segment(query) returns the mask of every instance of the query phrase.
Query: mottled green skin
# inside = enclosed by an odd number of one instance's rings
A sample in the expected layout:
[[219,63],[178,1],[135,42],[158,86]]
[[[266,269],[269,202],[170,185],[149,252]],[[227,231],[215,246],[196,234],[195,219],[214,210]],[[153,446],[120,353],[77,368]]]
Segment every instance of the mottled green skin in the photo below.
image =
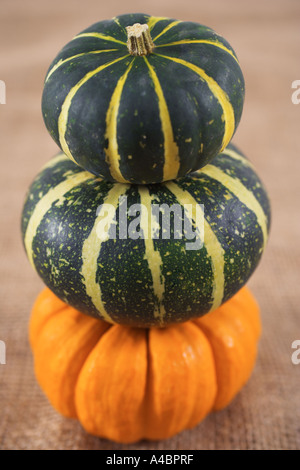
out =
[[[37,271],[47,286],[61,299],[86,314],[99,318],[99,313],[86,293],[82,275],[82,248],[95,223],[97,209],[114,184],[101,181],[92,175],[88,181],[76,186],[66,194],[63,203],[55,201],[41,221],[32,245],[34,263]],[[225,252],[224,257],[225,262],[224,273],[225,280],[223,302],[233,296],[247,281],[255,269],[262,255],[263,235],[254,213],[232,194],[230,199],[226,198],[230,192],[221,184],[200,171],[174,182],[178,187],[189,192],[199,204],[204,204],[205,217]],[[117,238],[103,242],[98,259],[97,281],[101,288],[102,298],[106,311],[116,323],[139,326],[162,326],[154,315],[157,297],[154,291],[151,272],[145,256],[145,240],[119,240],[119,228],[117,224]],[[175,240],[173,226],[171,222],[171,240],[154,239],[154,247],[160,254],[162,261],[161,273],[165,280],[164,294],[162,303],[165,309],[164,324],[180,322],[205,314],[211,309],[214,277],[210,258],[205,245],[199,250],[185,250],[187,239]],[[41,172],[31,186],[24,206],[22,228],[24,239],[29,222],[37,203],[49,190],[64,181],[67,175],[79,173],[83,171],[67,159]],[[246,188],[253,193],[266,214],[268,231],[270,224],[270,206],[265,188],[252,168],[241,161],[232,158],[224,153],[216,157],[212,164],[243,183]],[[158,205],[179,203],[172,192],[163,184],[146,186]],[[134,203],[141,203],[137,185],[131,185],[124,193],[128,198],[128,206]],[[128,216],[129,223],[135,218]]]
[[[123,89],[117,121],[117,141],[120,158],[120,171],[125,179],[133,183],[155,183],[164,181],[163,171],[165,159],[164,138],[157,97],[149,71],[143,57],[129,57],[101,71],[79,89],[70,107],[66,138],[71,153],[79,165],[92,173],[114,182],[105,153],[109,143],[105,137],[107,112],[112,95],[118,81],[133,60],[134,62]],[[219,102],[209,89],[207,83],[194,72],[183,65],[161,57],[156,54],[180,58],[199,67],[215,80],[227,95],[234,111],[236,130],[241,117],[244,99],[244,78],[238,62],[227,52],[210,44],[188,44],[159,47],[164,44],[182,40],[205,40],[218,41],[234,54],[233,50],[226,40],[207,27],[193,22],[181,22],[154,41],[156,48],[147,57],[159,80],[169,113],[175,142],[178,148],[180,164],[177,176],[181,177],[202,167],[221,151],[224,131],[223,111]],[[116,49],[116,51],[82,56],[67,62],[58,68],[45,83],[42,104],[42,109],[46,127],[57,144],[61,147],[58,129],[58,119],[64,102],[71,89],[89,72],[106,63],[128,54],[127,46],[93,37],[82,37],[72,41],[65,46],[52,63],[49,70],[60,61],[78,54],[99,50]],[[151,17],[142,13],[117,16],[120,26],[114,20],[100,21],[82,32],[87,33],[94,32],[108,35],[123,42],[127,42],[125,27],[138,22],[145,24]],[[150,32],[153,39],[175,20],[167,19],[157,23]]]

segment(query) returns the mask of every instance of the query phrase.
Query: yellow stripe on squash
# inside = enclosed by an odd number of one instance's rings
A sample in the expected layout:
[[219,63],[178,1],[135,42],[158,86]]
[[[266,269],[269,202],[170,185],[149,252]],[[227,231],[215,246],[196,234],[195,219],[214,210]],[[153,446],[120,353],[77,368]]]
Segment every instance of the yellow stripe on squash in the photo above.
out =
[[154,308],[154,317],[159,318],[162,324],[166,313],[163,303],[163,299],[165,291],[165,280],[162,271],[163,263],[160,252],[155,249],[151,231],[151,219],[152,209],[151,204],[153,203],[148,187],[140,186],[139,191],[141,207],[141,228],[144,234],[145,252],[144,258],[147,262],[150,270],[153,282],[153,288],[154,294],[157,298],[158,302]]
[[234,111],[227,94],[223,91],[219,84],[202,69],[195,65],[182,59],[177,58],[164,55],[160,54],[154,54],[158,56],[172,61],[188,68],[197,74],[207,85],[211,92],[215,97],[218,101],[223,111],[224,127],[224,133],[220,152],[225,149],[232,137],[234,133],[235,127],[235,122]]
[[261,229],[263,236],[263,246],[262,250],[264,250],[266,245],[268,236],[267,223],[267,219],[265,214],[260,204],[252,192],[245,187],[239,180],[230,176],[220,169],[213,165],[209,164],[200,170],[200,173],[204,174],[216,180],[220,183],[227,189],[231,192],[249,209],[255,214],[258,223]]
[[154,88],[157,95],[158,101],[159,111],[162,128],[164,139],[164,157],[165,159],[163,171],[163,180],[166,181],[177,177],[180,166],[179,154],[179,150],[174,138],[171,120],[167,104],[164,96],[163,91],[156,73],[152,65],[151,65],[146,57],[143,57],[148,67],[150,76],[153,82]]
[[85,52],[69,57],[63,60],[64,59],[59,60],[52,68],[49,72],[46,78],[45,82],[47,82],[54,72],[59,68],[64,65],[64,64],[83,56],[96,54],[95,55],[108,52],[114,52],[118,50],[116,49],[107,49],[105,50],[101,50]]
[[[214,310],[221,305],[224,295],[224,287],[225,283],[224,272],[224,263],[225,265],[224,256],[225,252],[217,237],[211,228],[204,216],[204,245],[207,251],[207,253],[210,259],[214,282],[213,284],[212,297],[212,305],[210,311]],[[182,189],[174,182],[163,183],[175,196],[179,204],[183,205],[189,205],[195,208],[197,204],[197,202],[190,193]],[[193,213],[188,213],[190,220],[193,221]]]
[[230,157],[241,162],[243,164],[253,169],[254,171],[254,168],[251,162],[246,158],[242,155],[238,153],[238,152],[228,148],[228,146],[222,153],[229,156]]
[[102,298],[101,286],[97,280],[98,260],[102,244],[105,240],[101,239],[98,232],[98,225],[107,211],[104,204],[109,204],[116,210],[110,213],[106,216],[107,226],[107,233],[108,235],[109,229],[114,222],[114,219],[119,202],[119,197],[123,195],[130,186],[116,183],[108,193],[103,202],[103,206],[95,221],[93,228],[90,234],[83,244],[82,255],[82,260],[83,262],[81,272],[86,293],[91,299],[95,307],[100,313],[103,320],[114,324],[114,322],[106,310]]
[[182,22],[179,20],[176,21],[174,21],[167,26],[154,38],[153,37],[153,42],[155,41],[166,33],[172,28]]
[[[93,179],[93,175],[85,171],[82,171],[66,178],[63,182],[52,188],[45,194],[35,206],[34,210],[30,218],[25,235],[24,241],[27,254],[30,262],[35,270],[35,265],[33,255],[33,249],[32,245],[38,229],[44,217],[54,204],[62,204],[65,199],[65,195],[74,188],[86,181]],[[60,154],[55,160],[56,164],[62,157]],[[49,162],[53,165],[53,160]]]
[[109,105],[106,117],[106,130],[105,137],[108,141],[108,147],[105,151],[106,155],[106,160],[110,168],[110,172],[113,178],[117,181],[123,183],[129,183],[123,176],[120,169],[120,163],[121,157],[118,151],[117,128],[117,121],[121,99],[122,94],[125,83],[134,62],[133,58],[125,73],[120,78],[112,95]]
[[91,33],[82,33],[74,37],[73,40],[74,40],[85,37],[92,37],[100,39],[106,41],[112,42],[126,46],[127,45],[126,42],[116,39],[114,37],[106,35],[99,33],[93,32],[89,32]]
[[158,22],[167,20],[170,18],[164,17],[157,17],[151,16],[148,21],[147,24],[150,31],[151,31]]
[[72,101],[79,89],[93,77],[100,72],[106,68],[111,66],[120,61],[128,57],[130,55],[126,55],[121,57],[100,66],[86,74],[70,91],[67,96],[62,106],[58,121],[58,127],[60,144],[63,151],[75,164],[76,162],[69,148],[68,144],[66,140],[66,135],[68,124],[69,111],[72,104]]
[[185,39],[187,40],[183,40],[175,41],[170,43],[162,44],[155,46],[158,48],[171,46],[175,45],[198,44],[206,44],[214,46],[223,50],[233,57],[237,63],[239,63],[237,58],[234,53],[223,44],[223,43],[216,41],[201,39],[203,40],[195,40]]

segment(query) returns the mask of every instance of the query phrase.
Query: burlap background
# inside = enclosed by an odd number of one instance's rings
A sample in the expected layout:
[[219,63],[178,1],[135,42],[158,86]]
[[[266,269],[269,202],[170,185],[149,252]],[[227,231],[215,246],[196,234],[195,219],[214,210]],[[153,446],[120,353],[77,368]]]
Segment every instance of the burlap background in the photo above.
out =
[[[100,2],[96,0],[53,0],[49,2],[32,0],[0,0],[0,78],[7,84],[7,104],[0,106],[1,191],[0,206],[1,221],[0,274],[0,339],[7,344],[7,365],[0,365],[0,448],[5,449],[291,449],[300,448],[300,367],[291,363],[291,341],[300,338],[299,292],[300,288],[300,233],[299,210],[300,141],[299,137],[300,107],[291,103],[291,82],[300,78],[299,62],[300,0],[205,1],[195,0],[153,0],[145,6],[138,0]],[[27,261],[21,243],[19,229],[20,211],[27,187],[39,169],[57,150],[44,128],[40,108],[43,79],[49,64],[63,44],[89,24],[118,14],[143,10],[155,15],[198,21],[211,26],[227,38],[238,54],[246,78],[247,92],[243,118],[234,141],[250,156],[269,191],[273,209],[272,235],[265,256],[250,284],[261,305],[264,329],[257,366],[249,384],[225,411],[210,416],[194,430],[183,433],[167,441],[123,446],[88,436],[76,422],[63,419],[54,412],[36,384],[27,337],[27,326],[31,306],[42,285]]]

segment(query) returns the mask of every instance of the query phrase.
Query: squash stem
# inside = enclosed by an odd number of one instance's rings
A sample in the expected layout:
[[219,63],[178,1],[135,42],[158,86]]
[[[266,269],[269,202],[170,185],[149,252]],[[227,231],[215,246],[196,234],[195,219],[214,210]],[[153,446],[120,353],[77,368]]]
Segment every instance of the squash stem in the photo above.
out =
[[141,24],[137,23],[133,25],[126,27],[127,32],[128,36],[127,46],[129,51],[131,55],[136,56],[142,56],[150,54],[154,48],[154,44],[151,37],[148,25],[146,24]]

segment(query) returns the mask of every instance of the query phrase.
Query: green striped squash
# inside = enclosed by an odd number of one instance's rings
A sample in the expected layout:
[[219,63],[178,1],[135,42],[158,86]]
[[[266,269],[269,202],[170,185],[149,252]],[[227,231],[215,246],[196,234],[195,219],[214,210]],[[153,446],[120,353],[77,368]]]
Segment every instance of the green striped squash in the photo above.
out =
[[[267,241],[270,222],[269,200],[263,185],[247,158],[230,144],[223,153],[213,159],[211,163],[201,170],[178,180],[154,185],[131,185],[104,181],[81,169],[61,153],[45,166],[30,188],[23,212],[23,239],[29,260],[48,287],[64,301],[85,313],[112,322],[140,327],[159,326],[185,321],[213,310],[236,293],[246,282],[257,266]],[[204,229],[200,235],[204,244],[201,249],[193,250],[187,249],[188,238],[176,239],[174,231],[174,216],[171,220],[171,239],[163,239],[161,230],[162,218],[154,220],[159,230],[159,238],[149,237],[143,240],[142,235],[148,232],[144,206],[151,215],[151,204],[185,207],[185,217],[195,229],[193,220],[196,204],[204,204]],[[120,204],[123,196],[127,196],[128,209],[134,204],[143,204],[137,232],[141,232],[138,239],[122,239],[121,233]],[[112,210],[107,221],[107,230],[110,235],[115,229],[115,238],[99,238],[99,222],[104,220],[103,204],[111,204]],[[127,223],[136,221],[137,217],[127,214]]]
[[[244,99],[244,80],[236,54],[226,40],[209,28],[194,22],[186,22],[140,14],[126,14],[107,21],[98,22],[73,38],[61,51],[51,65],[45,80],[42,104],[43,116],[47,129],[65,154],[74,162],[86,170],[111,182],[134,183],[141,184],[163,182],[181,177],[204,166],[228,145],[240,121]],[[127,27],[136,23],[147,25],[153,40],[154,49],[145,55],[135,55],[127,47]]]

